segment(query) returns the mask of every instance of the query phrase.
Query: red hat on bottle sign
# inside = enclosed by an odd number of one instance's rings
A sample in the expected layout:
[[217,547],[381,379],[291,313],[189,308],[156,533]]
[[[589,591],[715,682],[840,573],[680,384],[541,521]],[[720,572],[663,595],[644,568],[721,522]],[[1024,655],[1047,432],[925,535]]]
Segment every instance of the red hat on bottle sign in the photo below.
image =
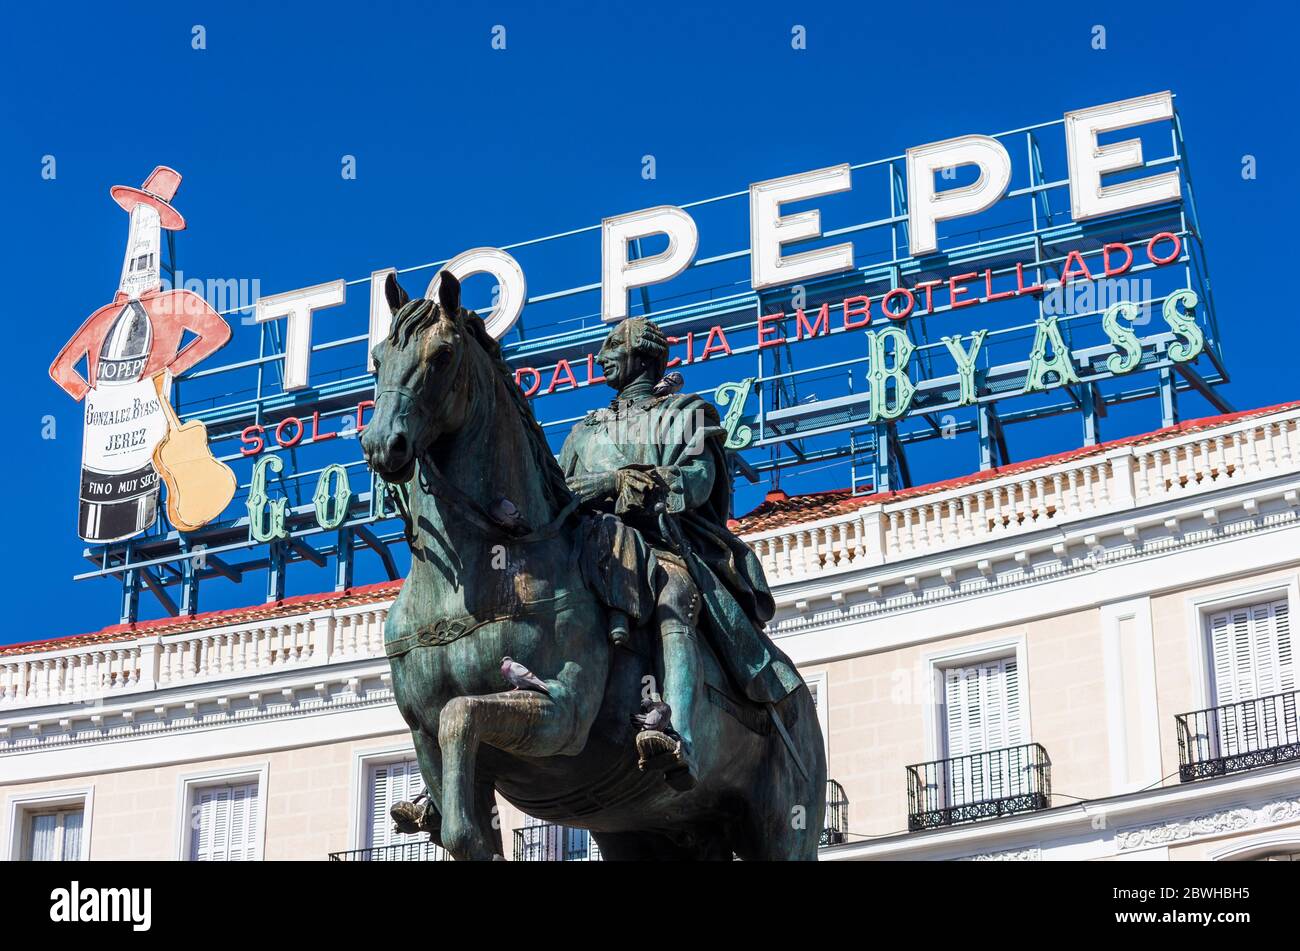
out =
[[111,197],[128,213],[139,204],[147,204],[159,212],[161,228],[168,230],[185,230],[186,224],[183,217],[170,203],[179,187],[182,175],[168,166],[157,166],[139,189],[122,185],[113,186],[110,190]]

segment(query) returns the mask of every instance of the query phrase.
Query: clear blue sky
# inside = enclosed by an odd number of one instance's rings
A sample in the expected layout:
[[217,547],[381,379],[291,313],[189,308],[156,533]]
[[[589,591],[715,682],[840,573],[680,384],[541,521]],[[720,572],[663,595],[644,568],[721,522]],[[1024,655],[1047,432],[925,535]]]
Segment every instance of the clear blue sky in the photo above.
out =
[[[136,184],[157,163],[173,165],[186,176],[177,203],[191,223],[180,239],[182,267],[195,276],[260,278],[264,294],[441,258],[475,245],[497,245],[590,224],[609,214],[732,191],[767,177],[899,153],[909,146],[967,132],[993,132],[1059,117],[1066,110],[1171,88],[1182,113],[1228,361],[1235,380],[1225,392],[1239,409],[1300,397],[1295,375],[1288,229],[1296,210],[1294,5],[1016,5],[981,13],[971,4],[798,3],[579,4],[322,3],[298,7],[266,0],[256,4],[9,4],[0,23],[0,163],[8,189],[4,258],[9,266],[9,505],[3,558],[13,620],[0,641],[28,640],[95,629],[117,620],[117,584],[69,580],[83,566],[75,521],[80,438],[79,408],[46,375],[51,358],[84,317],[110,299],[118,278],[127,221],[105,194],[112,183]],[[342,155],[357,156],[357,180],[340,177]],[[794,24],[807,27],[807,50],[791,50]],[[657,179],[641,178],[641,156],[656,155]],[[1245,153],[1257,156],[1258,178],[1240,176]],[[46,415],[57,417],[59,439],[40,438]],[[506,26],[507,50],[491,49],[491,30]],[[206,27],[206,50],[190,47],[195,23]],[[1106,27],[1106,50],[1091,48],[1093,26]],[[57,178],[41,178],[45,155],[56,157]],[[241,600],[260,600],[255,582]]]

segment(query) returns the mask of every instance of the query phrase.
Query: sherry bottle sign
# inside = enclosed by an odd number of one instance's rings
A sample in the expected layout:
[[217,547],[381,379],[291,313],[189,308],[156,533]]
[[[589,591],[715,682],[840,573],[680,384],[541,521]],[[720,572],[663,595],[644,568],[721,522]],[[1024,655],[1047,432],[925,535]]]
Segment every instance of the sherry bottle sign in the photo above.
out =
[[[79,534],[84,541],[102,543],[128,539],[148,529],[157,518],[161,474],[168,487],[168,512],[179,531],[191,531],[219,516],[234,495],[235,476],[211,455],[201,423],[181,424],[166,401],[170,378],[199,362],[230,340],[230,326],[198,295],[188,290],[162,290],[160,274],[161,230],[183,230],[186,222],[171,204],[182,177],[172,169],[159,165],[140,189],[114,185],[110,194],[130,216],[130,230],[119,287],[113,301],[91,314],[49,368],[52,379],[85,407],[79,523]],[[184,429],[184,465],[160,473],[158,448],[167,446],[169,434]],[[183,348],[179,345],[187,330],[197,338]],[[84,358],[88,374],[84,379],[75,366]],[[202,477],[185,480],[185,472],[202,472]]]

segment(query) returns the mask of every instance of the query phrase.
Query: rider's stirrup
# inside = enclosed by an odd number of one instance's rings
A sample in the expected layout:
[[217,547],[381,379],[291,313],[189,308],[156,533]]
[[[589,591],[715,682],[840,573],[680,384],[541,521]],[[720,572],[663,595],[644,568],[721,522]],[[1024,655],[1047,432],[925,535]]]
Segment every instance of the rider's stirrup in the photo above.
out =
[[688,791],[697,784],[686,757],[682,741],[657,730],[645,730],[636,735],[636,743],[639,755],[638,767],[643,771],[662,771],[669,786],[680,792]]

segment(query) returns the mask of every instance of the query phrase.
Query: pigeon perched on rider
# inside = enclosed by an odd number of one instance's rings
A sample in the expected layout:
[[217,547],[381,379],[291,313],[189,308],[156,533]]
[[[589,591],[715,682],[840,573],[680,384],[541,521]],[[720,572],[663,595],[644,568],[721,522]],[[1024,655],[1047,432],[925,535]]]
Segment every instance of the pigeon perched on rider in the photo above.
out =
[[639,726],[641,731],[654,730],[676,739],[678,735],[672,725],[672,709],[665,701],[648,698],[644,698],[641,704],[642,713],[631,715],[632,722]]
[[684,383],[684,376],[679,372],[674,370],[667,373],[655,384],[652,390],[653,395],[657,397],[669,396],[682,390]]

